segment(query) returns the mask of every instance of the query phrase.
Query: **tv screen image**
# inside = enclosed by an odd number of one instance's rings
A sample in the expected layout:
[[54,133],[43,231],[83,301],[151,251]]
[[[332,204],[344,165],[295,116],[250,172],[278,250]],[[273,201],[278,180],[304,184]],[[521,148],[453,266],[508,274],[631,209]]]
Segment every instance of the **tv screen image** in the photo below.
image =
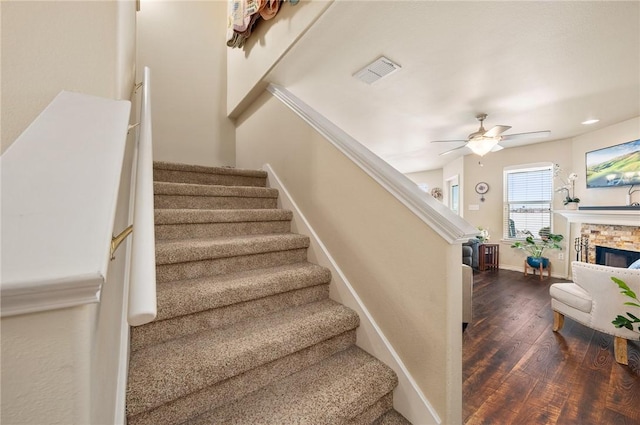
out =
[[590,152],[586,152],[586,182],[587,188],[610,187],[615,187],[640,184],[640,139]]

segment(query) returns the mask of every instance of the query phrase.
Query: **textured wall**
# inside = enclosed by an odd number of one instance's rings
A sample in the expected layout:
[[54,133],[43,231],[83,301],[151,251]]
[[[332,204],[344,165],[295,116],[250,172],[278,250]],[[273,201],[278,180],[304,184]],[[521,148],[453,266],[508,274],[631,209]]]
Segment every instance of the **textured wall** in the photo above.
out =
[[9,146],[61,90],[77,91],[82,93],[113,98],[117,96],[116,88],[118,84],[116,71],[117,29],[117,1],[2,1],[2,80],[1,84],[2,102],[2,152]]

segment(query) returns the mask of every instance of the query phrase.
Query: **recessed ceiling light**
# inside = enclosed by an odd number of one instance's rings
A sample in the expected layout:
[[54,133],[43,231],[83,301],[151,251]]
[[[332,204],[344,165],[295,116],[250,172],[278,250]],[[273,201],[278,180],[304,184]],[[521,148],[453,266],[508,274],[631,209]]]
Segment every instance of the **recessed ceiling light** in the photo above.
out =
[[580,124],[588,125],[593,124],[599,122],[599,119],[590,119],[585,121],[584,121]]

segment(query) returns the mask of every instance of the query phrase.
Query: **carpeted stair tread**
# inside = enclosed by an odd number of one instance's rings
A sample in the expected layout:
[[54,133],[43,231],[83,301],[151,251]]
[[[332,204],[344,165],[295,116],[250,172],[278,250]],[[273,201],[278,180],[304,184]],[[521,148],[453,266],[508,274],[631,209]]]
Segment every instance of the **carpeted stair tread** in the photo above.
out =
[[157,321],[233,304],[306,287],[328,283],[331,279],[331,275],[328,269],[311,263],[299,263],[290,265],[208,277],[197,279],[159,283],[157,287],[158,299],[158,308]]
[[134,416],[127,416],[127,425],[137,425],[180,424],[227,403],[237,400],[271,383],[284,378],[348,348],[356,343],[356,331],[352,330],[339,335],[287,356],[268,363],[195,392]]
[[346,424],[363,413],[380,399],[393,390],[397,383],[397,377],[391,369],[359,348],[352,347],[315,365],[255,392],[241,399],[204,414],[192,421],[186,422],[190,425],[219,424],[249,425],[266,424],[290,425],[297,424],[324,424],[329,425]]
[[406,418],[396,411],[392,409],[386,413],[376,420],[372,425],[412,425]]
[[290,211],[275,209],[223,209],[219,210],[211,209],[167,209],[155,209],[155,236],[157,240],[193,238],[215,238],[229,236],[290,233],[292,213]]
[[209,259],[234,257],[264,253],[308,248],[310,241],[307,236],[289,233],[285,234],[237,236],[212,239],[161,240],[156,242],[156,264],[160,265],[180,263]]
[[160,321],[155,321],[148,324],[131,329],[131,350],[135,351],[149,346],[162,343],[188,335],[215,329],[225,328],[247,320],[259,320],[263,317],[295,307],[328,299],[329,295],[329,284],[322,284],[285,292],[278,293],[261,298],[246,301],[217,308],[197,312]]
[[175,224],[218,223],[252,222],[271,221],[290,221],[292,218],[292,212],[288,210],[276,209],[232,209],[228,210],[202,209],[155,209],[155,225]]
[[217,197],[263,198],[278,198],[278,190],[276,189],[262,187],[240,186],[209,185],[185,183],[159,182],[154,182],[154,195],[186,196]]
[[220,174],[243,176],[266,178],[268,174],[264,170],[242,169],[231,167],[215,167],[195,165],[179,163],[175,163],[159,161],[154,161],[153,168],[157,170],[163,170],[182,171],[203,173]]
[[393,393],[389,392],[372,405],[368,407],[359,415],[351,419],[346,423],[349,425],[370,425],[387,412],[393,408]]
[[358,314],[330,299],[294,308],[253,321],[247,321],[227,328],[190,335],[133,352],[130,359],[127,401],[127,415],[133,415],[204,388],[223,380],[293,353],[353,329],[359,325]]

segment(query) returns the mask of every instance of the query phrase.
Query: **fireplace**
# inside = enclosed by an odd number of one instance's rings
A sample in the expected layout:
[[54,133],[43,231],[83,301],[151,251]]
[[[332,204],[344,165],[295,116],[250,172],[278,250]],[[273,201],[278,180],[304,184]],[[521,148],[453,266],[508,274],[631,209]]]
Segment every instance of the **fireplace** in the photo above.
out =
[[[593,224],[582,223],[581,228],[580,242],[584,244],[578,254],[582,257],[579,261],[585,261],[591,263],[598,263],[596,256],[596,246],[605,247],[625,251],[640,252],[640,226]],[[576,245],[576,251],[579,246]],[[639,221],[635,220],[636,224]]]
[[607,265],[607,266],[627,268],[634,262],[640,258],[640,252],[626,250],[602,246],[595,246],[596,256],[596,264]]

